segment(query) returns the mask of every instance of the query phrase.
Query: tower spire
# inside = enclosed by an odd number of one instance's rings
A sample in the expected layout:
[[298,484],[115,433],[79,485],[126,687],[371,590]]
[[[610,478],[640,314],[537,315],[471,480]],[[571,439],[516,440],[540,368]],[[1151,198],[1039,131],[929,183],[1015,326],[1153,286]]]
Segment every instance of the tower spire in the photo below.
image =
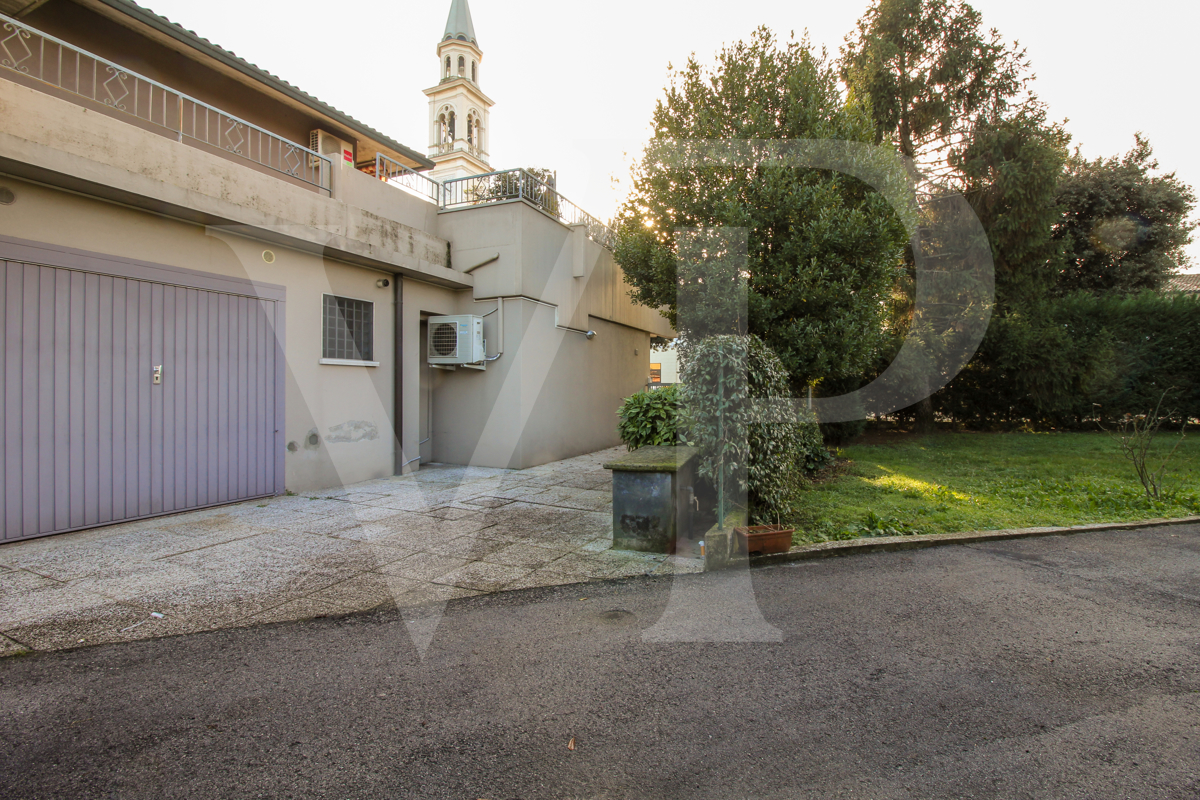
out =
[[430,102],[430,157],[436,165],[429,175],[438,180],[482,174],[490,171],[488,149],[490,140],[489,111],[494,102],[479,88],[483,53],[477,41],[467,0],[452,0],[444,34],[437,47],[440,80],[437,85],[425,90]]
[[443,41],[453,39],[467,41],[478,46],[469,7],[467,0],[452,0],[451,6],[448,17]]

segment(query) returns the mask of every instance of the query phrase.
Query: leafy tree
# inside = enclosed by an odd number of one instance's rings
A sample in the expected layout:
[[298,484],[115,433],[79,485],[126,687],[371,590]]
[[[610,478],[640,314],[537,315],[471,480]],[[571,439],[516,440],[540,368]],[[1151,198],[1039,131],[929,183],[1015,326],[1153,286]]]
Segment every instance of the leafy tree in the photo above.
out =
[[1149,143],[1139,132],[1133,148],[1125,156],[1087,161],[1076,151],[1058,185],[1057,201],[1064,211],[1054,230],[1055,239],[1065,244],[1065,259],[1056,284],[1059,293],[1081,290],[1097,293],[1129,294],[1142,289],[1160,289],[1169,275],[1190,265],[1184,250],[1197,224],[1187,219],[1196,202],[1194,191],[1171,174],[1153,174],[1159,167]]
[[[874,0],[841,51],[841,74],[853,97],[862,98],[873,110],[877,125],[876,140],[893,143],[910,161],[911,179],[915,188],[934,193],[964,189],[965,176],[955,169],[954,161],[979,133],[980,126],[997,123],[1006,115],[1036,103],[1026,91],[1029,81],[1024,51],[1008,47],[995,29],[984,31],[980,14],[963,0]],[[892,330],[934,342],[950,333],[939,329],[936,319],[913,320],[912,294],[915,260],[911,249],[906,251],[907,278],[896,285]],[[913,408],[920,431],[934,428],[934,405],[928,397]],[[924,219],[922,241],[931,242],[930,230],[938,220]]]
[[1040,416],[1069,391],[1080,374],[1071,336],[1055,323],[1050,293],[1061,265],[1062,244],[1052,237],[1053,227],[1062,215],[1055,202],[1058,179],[1067,157],[1068,137],[1060,126],[1047,123],[1041,107],[1026,107],[1009,118],[979,123],[963,150],[951,157],[951,165],[960,177],[964,193],[988,235],[995,268],[996,303],[987,333],[969,366],[932,401],[939,410],[962,419],[964,413],[983,423]]
[[718,487],[723,476],[726,497],[746,502],[752,524],[773,523],[794,515],[796,495],[804,475],[809,475],[828,465],[833,459],[823,445],[818,425],[811,419],[797,420],[790,408],[781,418],[777,409],[752,402],[756,399],[782,399],[790,396],[789,376],[781,361],[757,336],[715,335],[687,346],[688,356],[684,361],[680,397],[689,442],[699,449],[699,475]]
[[739,42],[720,51],[712,68],[703,68],[693,56],[683,70],[672,73],[666,93],[653,112],[653,138],[633,173],[631,195],[619,215],[615,253],[636,302],[662,310],[685,338],[719,332],[693,329],[703,325],[706,315],[678,316],[677,295],[689,288],[677,269],[680,255],[676,231],[721,228],[746,229],[748,317],[726,332],[758,334],[782,360],[797,390],[810,381],[861,374],[881,340],[882,299],[894,281],[905,236],[901,223],[885,199],[859,180],[842,174],[767,160],[748,166],[706,156],[702,143],[714,140],[762,141],[767,140],[830,139],[869,143],[875,140],[875,126],[865,105],[842,97],[835,68],[806,42],[790,41],[780,47],[769,30],[760,27],[747,42]]
[[875,0],[841,50],[841,73],[852,94],[870,104],[877,123],[877,140],[893,142],[902,154],[921,163],[943,178],[950,150],[965,140],[978,119],[995,119],[1022,101],[1028,81],[1025,51],[1007,47],[996,30],[984,31],[980,14],[963,0]]
[[965,195],[981,222],[992,246],[996,278],[997,313],[1001,313],[1015,305],[1037,303],[1053,285],[1062,261],[1062,244],[1051,235],[1062,214],[1056,202],[1059,177],[1066,161],[1069,138],[1061,126],[1047,122],[1042,107],[1026,107],[1010,117],[980,122],[963,150],[952,155],[949,162],[959,176]]

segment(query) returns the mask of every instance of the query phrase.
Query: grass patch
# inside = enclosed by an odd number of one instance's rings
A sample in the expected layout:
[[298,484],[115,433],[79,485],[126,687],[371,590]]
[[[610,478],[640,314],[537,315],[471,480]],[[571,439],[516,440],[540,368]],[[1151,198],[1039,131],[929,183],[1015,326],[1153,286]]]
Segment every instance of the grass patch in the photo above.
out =
[[[1130,521],[1200,515],[1200,436],[1188,436],[1168,468],[1165,495],[1157,501],[1146,497],[1129,462],[1122,457],[1115,442],[1104,433],[948,433],[919,437],[901,437],[887,443],[851,445],[837,454],[848,462],[840,475],[809,485],[801,494],[799,511],[788,523],[796,525],[795,544],[875,536],[908,535]],[[1174,442],[1166,432],[1159,439],[1159,448],[1169,448]]]

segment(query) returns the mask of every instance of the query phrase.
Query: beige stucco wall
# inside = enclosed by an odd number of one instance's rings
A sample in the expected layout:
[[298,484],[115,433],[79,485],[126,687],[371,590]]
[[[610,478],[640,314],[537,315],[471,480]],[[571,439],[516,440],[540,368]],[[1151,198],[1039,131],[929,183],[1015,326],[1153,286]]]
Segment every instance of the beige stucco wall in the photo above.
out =
[[[225,227],[196,225],[38,185],[0,177],[0,183],[17,195],[14,204],[0,207],[0,235],[222,275],[286,286],[285,353],[287,358],[285,442],[297,442],[297,450],[286,454],[286,486],[293,491],[320,489],[392,474],[394,438],[391,418],[394,353],[391,333],[394,310],[392,290],[375,287],[383,273],[353,266],[315,254],[249,238]],[[375,347],[379,368],[319,365],[321,354],[321,294],[331,293],[375,302]],[[331,427],[350,421],[364,421],[375,427],[376,437],[354,442],[327,442]],[[322,441],[316,448],[306,445],[307,436],[315,427]],[[275,263],[264,263],[263,250],[274,253]]]
[[[307,147],[310,130],[322,129],[351,144],[359,161],[373,159],[381,143],[358,134],[325,115],[256,81],[231,67],[138,22],[129,16],[96,0],[49,0],[22,17],[22,22],[174,89]],[[384,152],[411,166],[417,165],[383,144]]]
[[653,350],[650,355],[650,362],[660,364],[661,375],[659,380],[663,384],[673,384],[679,382],[678,361],[678,351],[674,349]]
[[[673,335],[657,311],[633,305],[610,253],[571,228],[519,201],[437,215],[433,205],[346,167],[338,167],[330,198],[224,158],[12,82],[0,80],[0,179],[18,187],[18,203],[0,208],[0,234],[219,274],[246,277],[287,287],[287,440],[299,446],[286,458],[288,487],[303,492],[390,474],[394,470],[392,293],[374,286],[382,275],[403,275],[401,428],[402,461],[425,460],[523,468],[616,444],[615,413],[622,399],[646,385],[650,335]],[[484,314],[496,307],[496,296],[505,296],[504,355],[485,370],[430,371],[421,355],[421,317],[445,314]],[[321,295],[327,292],[374,301],[377,368],[320,366]],[[375,425],[376,437],[353,442],[326,442],[330,428],[352,420]],[[433,439],[421,452],[421,388],[433,389]],[[497,352],[499,314],[484,321],[489,354]],[[463,271],[498,252],[501,258],[468,275]],[[323,441],[315,449],[304,444],[314,427]],[[274,265],[261,260],[267,247],[277,253]],[[580,332],[596,330],[591,342]]]
[[[570,228],[522,202],[498,204],[442,214],[438,219],[440,236],[452,242],[452,266],[455,271],[468,269],[499,253],[500,258],[473,271],[474,290],[449,291],[405,280],[405,370],[404,374],[405,460],[421,455],[439,462],[499,467],[523,468],[617,445],[616,413],[623,399],[647,386],[650,335],[674,335],[659,312],[631,304],[623,278],[609,251],[586,238],[581,228]],[[488,356],[497,354],[501,341],[499,300],[504,297],[503,355],[482,372],[461,367],[453,372],[430,369],[421,358],[420,317],[431,314],[483,314]],[[423,425],[421,387],[432,387],[432,442],[422,450],[417,444],[430,433]],[[590,341],[582,334],[590,329],[598,334]]]
[[587,239],[581,226],[571,228],[520,201],[468,208],[439,215],[438,236],[452,242],[452,266],[455,271],[465,270],[499,252],[500,259],[473,272],[473,297],[524,296],[558,306],[560,325],[587,330],[588,317],[595,317],[666,337],[675,336],[665,318],[656,310],[633,304],[621,271],[608,250]]
[[408,462],[403,472],[411,472],[419,469],[423,450],[426,461],[433,460],[430,447],[421,448],[420,441],[426,437],[427,431],[422,425],[422,404],[427,401],[421,390],[430,376],[431,371],[422,356],[421,318],[431,315],[457,314],[462,300],[461,294],[418,281],[405,279],[403,283],[402,345],[403,351],[401,360],[402,378],[402,462]]
[[[11,81],[0,78],[0,170],[183,218],[228,225],[243,225],[255,232],[295,246],[313,246],[342,259],[452,284],[469,285],[472,279],[446,267],[446,241],[429,230],[428,210],[420,199],[344,166],[334,185],[361,206],[303,188],[252,168],[245,161],[211,153]],[[391,191],[391,200],[379,194]]]
[[[589,341],[583,334],[554,327],[554,309],[522,298],[505,299],[504,354],[483,372],[461,368],[452,372],[437,370],[429,374],[433,381],[432,459],[438,462],[512,468],[523,468],[618,445],[615,414],[624,398],[644,387],[646,378],[645,364],[649,346],[649,333],[597,319],[590,320],[597,337]],[[499,338],[499,318],[495,313],[484,320],[489,355],[495,355]],[[462,303],[459,313],[486,314],[497,306],[494,300],[473,308]]]

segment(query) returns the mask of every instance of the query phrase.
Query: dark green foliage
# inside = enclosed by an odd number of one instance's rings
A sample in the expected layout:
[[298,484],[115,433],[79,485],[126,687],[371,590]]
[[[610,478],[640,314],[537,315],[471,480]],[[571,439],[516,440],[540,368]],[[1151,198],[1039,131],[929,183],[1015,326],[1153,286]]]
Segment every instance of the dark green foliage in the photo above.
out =
[[994,319],[979,354],[959,377],[934,398],[941,413],[973,425],[1026,423],[1073,428],[1095,418],[1112,420],[1126,413],[1143,414],[1153,408],[1164,391],[1173,387],[1163,406],[1189,418],[1200,418],[1200,297],[1147,292],[1127,297],[1076,293]]
[[893,141],[903,154],[937,170],[937,162],[923,156],[946,157],[945,148],[953,144],[978,118],[995,119],[1011,106],[1026,85],[1024,52],[1009,49],[996,31],[984,31],[980,14],[963,0],[876,0],[859,21],[856,34],[847,37],[841,60],[842,76],[854,95],[870,103],[877,123],[879,141]]
[[745,495],[752,523],[775,522],[789,513],[803,475],[819,470],[831,461],[815,421],[798,421],[795,414],[780,414],[767,407],[753,403],[754,399],[790,397],[789,377],[780,359],[756,336],[713,336],[689,347],[682,353],[683,402],[689,440],[700,449],[699,473],[716,485],[723,471],[727,495]]
[[618,427],[620,437],[630,451],[645,446],[674,445],[679,441],[678,419],[679,415],[679,394],[677,384],[659,389],[640,392],[626,399],[618,413],[620,420]]
[[828,139],[867,143],[875,140],[875,125],[864,105],[846,101],[840,94],[835,68],[805,43],[789,42],[780,47],[767,29],[758,29],[749,42],[739,42],[719,52],[712,70],[705,69],[693,58],[673,78],[653,115],[654,135],[645,155],[634,171],[630,199],[619,216],[615,254],[637,303],[664,309],[675,328],[695,340],[716,330],[688,330],[715,320],[723,323],[728,315],[698,314],[677,316],[677,296],[681,289],[676,231],[703,227],[747,230],[748,324],[737,329],[759,335],[783,361],[797,394],[808,381],[859,374],[872,360],[882,338],[882,301],[894,281],[906,234],[885,198],[851,176],[770,161],[744,167],[689,151],[704,141]]
[[[1160,287],[1168,275],[1187,264],[1183,251],[1196,225],[1186,220],[1196,201],[1193,191],[1170,174],[1158,174],[1149,144],[1141,135],[1125,157],[1088,161],[1068,153],[1069,137],[1061,125],[1050,122],[1044,105],[1029,91],[1031,78],[1023,51],[1006,45],[995,30],[984,32],[981,15],[961,0],[874,0],[842,52],[842,72],[853,96],[869,99],[878,123],[878,136],[917,160],[927,176],[913,179],[924,189],[962,191],[979,217],[991,243],[995,269],[996,302],[987,334],[967,369],[931,400],[897,414],[929,430],[937,412],[970,425],[1077,426],[1099,414],[1143,413],[1167,386],[1179,386],[1168,405],[1195,417],[1200,412],[1196,384],[1200,377],[1200,343],[1194,303],[1153,296],[1121,297]],[[879,349],[875,368],[861,379],[883,371],[904,336],[923,334],[912,310],[911,278],[896,285],[889,329],[894,344]],[[921,231],[924,238],[932,223],[927,205]]]
[[1052,238],[1052,229],[1062,215],[1055,202],[1058,177],[1066,160],[1069,137],[1059,126],[1046,123],[1044,111],[1036,107],[1024,109],[1010,118],[980,123],[964,150],[951,157],[951,164],[963,179],[966,197],[982,223],[992,247],[995,268],[998,311],[1042,298],[1053,285],[1061,263],[1062,246]]
[[1196,203],[1193,190],[1170,174],[1151,174],[1159,168],[1148,140],[1138,133],[1134,148],[1124,156],[1088,161],[1075,154],[1057,185],[1057,201],[1063,213],[1054,230],[1054,237],[1065,244],[1064,263],[1056,283],[1059,293],[1081,290],[1099,293],[1129,294],[1144,289],[1160,289],[1169,275],[1189,265],[1183,248],[1189,243],[1196,224],[1186,219]]
[[[834,447],[839,447],[849,443],[858,437],[866,429],[867,423],[864,410],[862,419],[833,423],[821,423],[820,428],[825,444]],[[816,388],[814,397],[830,397],[848,394],[861,388],[867,381],[860,377],[855,376],[850,378],[822,381]],[[886,360],[881,360],[881,368],[886,365]]]

